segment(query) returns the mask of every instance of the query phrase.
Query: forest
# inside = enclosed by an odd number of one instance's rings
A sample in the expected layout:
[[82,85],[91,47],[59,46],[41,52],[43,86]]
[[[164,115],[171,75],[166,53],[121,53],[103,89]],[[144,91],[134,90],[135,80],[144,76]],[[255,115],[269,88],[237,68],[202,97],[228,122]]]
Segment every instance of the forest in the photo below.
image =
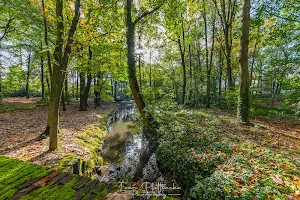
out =
[[181,199],[205,199],[300,200],[300,3],[296,0],[0,0],[0,199]]

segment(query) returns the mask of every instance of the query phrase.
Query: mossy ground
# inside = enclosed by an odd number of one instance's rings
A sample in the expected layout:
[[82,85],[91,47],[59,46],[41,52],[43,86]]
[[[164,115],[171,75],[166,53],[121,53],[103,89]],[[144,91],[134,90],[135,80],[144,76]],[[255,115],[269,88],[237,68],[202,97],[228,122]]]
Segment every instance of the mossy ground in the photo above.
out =
[[[0,156],[0,199],[9,199],[18,191],[18,187],[30,180],[44,177],[50,174],[52,170],[42,166],[5,157]],[[117,189],[117,185],[112,185],[108,187],[108,184],[104,182],[98,184],[90,191],[86,194],[85,194],[82,186],[79,190],[79,175],[71,175],[72,179],[65,184],[47,184],[46,186],[38,188],[27,194],[20,199],[43,199],[52,200],[63,199],[76,199],[76,196],[82,194],[84,199],[104,199],[108,192],[112,192]],[[86,185],[88,185],[92,180],[87,178]]]

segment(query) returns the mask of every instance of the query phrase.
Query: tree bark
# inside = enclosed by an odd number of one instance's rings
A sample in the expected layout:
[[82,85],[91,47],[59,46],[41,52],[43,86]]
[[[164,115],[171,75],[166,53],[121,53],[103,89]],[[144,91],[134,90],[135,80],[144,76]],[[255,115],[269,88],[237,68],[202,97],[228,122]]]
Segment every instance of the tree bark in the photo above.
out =
[[227,75],[228,89],[233,90],[234,88],[234,84],[232,74],[231,58],[232,44],[232,23],[234,19],[236,14],[237,0],[229,0],[228,5],[227,7],[226,4],[225,0],[221,0],[220,3],[220,10],[218,9],[216,0],[214,0],[216,10],[220,18],[225,41],[225,55],[227,66]]
[[97,78],[95,90],[94,92],[95,96],[95,104],[96,108],[98,106],[100,106],[101,100],[100,96],[102,89],[102,85],[104,84],[100,84],[100,80],[102,81],[103,78],[101,74],[99,72],[97,75]]
[[135,24],[132,20],[132,6],[133,0],[127,0],[126,9],[126,13],[127,19],[126,17],[127,33],[127,46],[128,52],[127,50],[128,66],[128,73],[131,91],[136,103],[137,107],[139,111],[142,116],[144,113],[145,103],[142,95],[140,91],[136,76],[136,71],[135,64],[136,66],[135,55],[135,44],[134,40],[135,30]]
[[118,81],[114,80],[114,101],[117,101],[117,82]]
[[[44,58],[43,58],[44,56],[42,52],[41,57],[41,85],[42,101],[46,100],[45,99],[45,91],[44,76]],[[42,41],[41,43],[41,49],[42,47]]]
[[57,135],[59,127],[59,113],[60,101],[62,93],[65,78],[65,74],[68,66],[69,58],[71,51],[71,45],[73,42],[73,37],[76,31],[76,30],[80,15],[79,13],[80,5],[80,0],[75,0],[75,11],[74,15],[69,32],[65,48],[64,45],[64,31],[63,8],[63,4],[62,0],[56,0],[56,18],[57,22],[56,45],[55,49],[54,54],[55,63],[52,70],[53,70],[51,80],[51,87],[49,108],[50,126],[50,134],[49,150],[51,151],[57,149]]
[[248,58],[248,50],[249,40],[250,18],[250,0],[244,0],[243,7],[242,31],[241,41],[241,45],[240,66],[241,76],[240,85],[240,89],[238,107],[238,117],[240,121],[240,122],[244,123],[248,125],[250,124],[249,120],[250,108],[250,100],[249,83],[249,79]]
[[77,69],[76,76],[76,100],[78,100],[79,96],[79,73]]
[[63,89],[61,99],[63,110],[64,111],[66,111],[66,103],[65,96],[65,92]]
[[43,13],[44,29],[44,37],[45,43],[47,50],[47,55],[48,69],[50,76],[50,82],[51,80],[52,71],[51,58],[48,41],[48,27],[46,15],[45,10],[45,4],[44,0],[42,0],[42,7]]
[[184,49],[182,47],[181,42],[179,37],[177,44],[178,42],[181,58],[181,62],[183,73],[183,79],[182,92],[181,101],[181,105],[184,105],[185,104],[186,88],[186,82],[187,78],[186,71],[186,66],[184,53]]
[[26,98],[29,98],[30,97],[29,92],[29,87],[30,75],[30,71],[31,57],[31,49],[29,52],[27,64],[27,70],[26,85]]
[[[221,100],[222,94],[222,83],[223,67],[223,62],[222,53],[222,49],[220,45],[220,47],[219,52],[219,88],[218,86],[219,91],[218,92],[219,96],[219,100]],[[221,46],[222,45],[221,42],[220,43]]]
[[[85,86],[85,73],[81,72],[80,75],[80,111],[87,111],[88,103],[88,96],[90,91],[92,79],[92,75],[90,71],[90,69],[88,69],[87,76],[87,82]],[[92,58],[92,52],[90,46],[89,48],[89,59],[91,62]]]
[[190,103],[193,95],[193,79],[192,64],[192,57],[191,48],[191,44],[188,45],[189,57],[189,96],[188,98]]
[[85,95],[86,87],[86,74],[85,72],[81,72],[79,73],[80,81],[80,106],[79,110],[82,111],[87,111],[87,99]]

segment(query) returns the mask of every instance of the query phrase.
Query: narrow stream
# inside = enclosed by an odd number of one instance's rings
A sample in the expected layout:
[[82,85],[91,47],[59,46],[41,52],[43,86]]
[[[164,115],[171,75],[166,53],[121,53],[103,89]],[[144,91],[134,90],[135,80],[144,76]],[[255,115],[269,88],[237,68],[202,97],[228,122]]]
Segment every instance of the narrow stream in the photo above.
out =
[[[149,142],[146,138],[142,133],[142,131],[137,128],[136,120],[134,117],[136,110],[135,104],[125,103],[121,103],[121,104],[119,109],[111,115],[108,121],[108,132],[105,138],[102,147],[102,152],[101,156],[103,157],[105,163],[107,163],[102,176],[102,181],[123,180],[131,180],[136,172],[138,163],[143,152],[147,147]],[[148,163],[143,169],[143,177],[140,177],[144,180],[151,181],[155,181],[160,175],[156,162],[155,153],[150,158]]]

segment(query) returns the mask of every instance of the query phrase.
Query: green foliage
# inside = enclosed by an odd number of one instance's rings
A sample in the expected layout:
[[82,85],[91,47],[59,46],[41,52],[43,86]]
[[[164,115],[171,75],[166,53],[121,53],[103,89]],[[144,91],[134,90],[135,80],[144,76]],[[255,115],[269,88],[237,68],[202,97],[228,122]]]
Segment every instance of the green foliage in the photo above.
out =
[[237,103],[238,95],[238,91],[237,89],[235,90],[226,90],[225,93],[225,99],[229,108],[233,108],[236,107],[238,102]]
[[283,148],[279,150],[267,145],[263,140],[261,144],[256,137],[260,134],[259,129],[252,132],[253,127],[249,129],[253,135],[247,135],[246,130],[240,131],[238,125],[230,122],[232,119],[227,116],[217,115],[199,110],[191,110],[179,108],[170,105],[159,107],[155,110],[154,114],[160,125],[161,140],[160,145],[157,151],[157,158],[160,166],[165,173],[170,177],[175,179],[184,188],[190,191],[190,196],[194,199],[253,199],[284,198],[286,194],[292,194],[298,187],[297,182],[299,174],[299,149],[287,149]]
[[70,103],[72,96],[70,92],[65,92],[64,95],[65,101],[68,103]]
[[296,112],[297,111],[285,108],[278,108],[262,106],[256,105],[252,105],[250,110],[252,115],[257,116],[264,116],[271,115],[269,116],[284,115],[294,115]]

